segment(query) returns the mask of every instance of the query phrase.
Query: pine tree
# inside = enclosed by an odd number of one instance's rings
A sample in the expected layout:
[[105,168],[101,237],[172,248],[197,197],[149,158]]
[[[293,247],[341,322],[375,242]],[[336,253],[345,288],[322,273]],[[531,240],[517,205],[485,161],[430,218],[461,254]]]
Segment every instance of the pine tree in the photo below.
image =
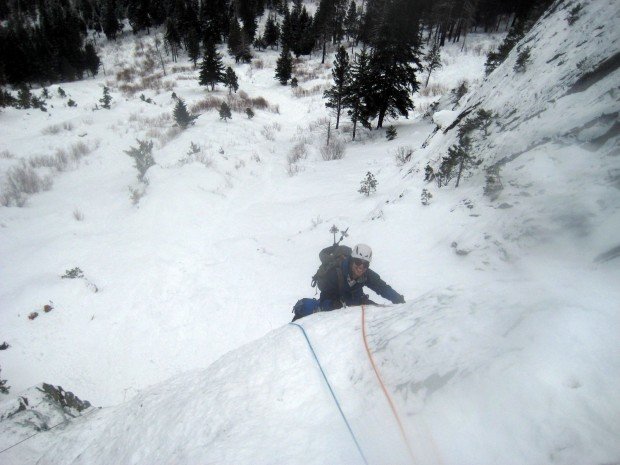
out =
[[292,74],[292,58],[288,47],[283,46],[280,56],[277,61],[275,77],[282,85],[286,85]]
[[520,73],[525,72],[527,65],[530,60],[531,49],[530,47],[526,47],[520,51],[516,60],[515,64],[513,68],[515,72]]
[[179,98],[175,106],[173,113],[174,118],[177,125],[183,129],[185,129],[189,126],[194,124],[194,122],[198,115],[190,115],[187,109],[185,102]]
[[89,70],[93,77],[97,75],[101,63],[100,59],[96,53],[95,49],[92,43],[88,43],[85,47],[85,60],[88,71]]
[[238,78],[236,74],[233,69],[229,66],[226,70],[225,81],[224,80],[225,86],[229,88],[229,93],[230,95],[233,91],[236,93],[239,87],[238,82]]
[[231,110],[229,106],[226,102],[222,102],[219,112],[220,119],[223,119],[226,123],[227,119],[233,118],[232,117],[232,115]]
[[211,43],[208,43],[205,48],[203,61],[201,67],[199,82],[200,85],[209,86],[213,92],[215,85],[219,82],[225,82],[225,74],[221,56],[219,54],[216,49],[215,44]]
[[116,40],[116,36],[121,28],[120,24],[117,17],[116,6],[116,0],[106,0],[104,17],[103,26],[103,30],[108,40]]
[[[8,394],[10,389],[10,386],[6,386],[7,380],[3,379],[0,378],[0,393],[4,394]],[[0,374],[1,372],[1,367],[0,369]]]
[[396,128],[392,125],[390,126],[389,126],[386,132],[386,138],[389,142],[390,141],[394,140],[397,136],[397,132]]
[[103,91],[103,96],[99,101],[102,105],[101,104],[102,108],[107,109],[111,109],[110,104],[112,100],[112,99],[109,92],[109,88],[106,86],[104,86]]
[[152,155],[153,141],[144,141],[137,139],[138,147],[132,147],[128,150],[124,152],[134,159],[135,166],[139,173],[138,178],[141,182],[146,182],[145,175],[149,168],[156,164]]
[[357,191],[367,196],[370,196],[370,194],[376,192],[378,182],[374,176],[371,172],[367,172],[366,176],[361,182],[361,188]]
[[171,18],[166,19],[166,28],[164,36],[164,39],[169,48],[173,61],[176,62],[177,61],[178,53],[181,43],[181,38],[179,33],[175,21]]
[[200,32],[196,27],[192,27],[187,36],[187,53],[189,58],[192,62],[196,69],[197,62],[200,56]]
[[240,49],[242,40],[241,35],[241,28],[236,17],[231,19],[228,31],[229,31],[228,38],[228,51],[231,56],[236,57]]
[[416,71],[422,69],[419,57],[419,37],[417,29],[414,25],[418,24],[417,13],[409,0],[395,0],[388,4],[373,43],[373,48],[370,63],[370,78],[374,83],[372,94],[368,100],[369,110],[373,116],[378,116],[377,128],[381,128],[386,117],[395,118],[399,116],[408,116],[408,112],[414,108],[410,93],[417,92],[419,85],[416,78]]
[[356,55],[351,68],[351,75],[350,84],[346,87],[345,92],[344,106],[349,109],[347,112],[353,124],[352,139],[355,140],[357,125],[359,123],[365,127],[370,128],[369,116],[370,118],[367,102],[372,92],[372,82],[368,77],[369,65],[370,57],[365,47]]
[[29,88],[25,84],[21,84],[18,91],[17,102],[19,108],[23,109],[27,109],[31,108],[32,104],[32,95]]
[[359,17],[355,0],[351,0],[348,11],[347,11],[344,23],[344,30],[349,40],[353,38],[357,39],[359,30]]
[[343,108],[343,104],[347,94],[347,89],[350,79],[350,66],[348,54],[343,46],[340,46],[338,50],[333,64],[332,73],[334,84],[330,89],[325,91],[323,97],[327,99],[326,107],[333,109],[336,115],[336,124],[335,129],[339,128],[340,115]]
[[430,79],[431,74],[434,70],[442,67],[441,60],[439,43],[436,40],[433,45],[425,57],[426,65],[425,69],[428,71],[427,81],[426,79],[425,87],[427,87]]
[[278,25],[272,16],[269,16],[265,26],[264,38],[266,45],[272,47],[277,46],[280,34],[279,27]]
[[150,8],[150,0],[129,0],[127,11],[127,17],[132,28],[133,33],[135,34],[144,29],[146,29],[149,35],[149,29],[152,24],[149,12]]

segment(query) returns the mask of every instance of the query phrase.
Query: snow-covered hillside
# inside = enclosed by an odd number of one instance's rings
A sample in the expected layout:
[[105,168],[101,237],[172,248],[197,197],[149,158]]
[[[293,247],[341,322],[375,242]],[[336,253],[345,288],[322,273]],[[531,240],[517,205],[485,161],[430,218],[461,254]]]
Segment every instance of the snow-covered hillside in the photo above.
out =
[[[363,132],[360,142],[347,142],[344,159],[326,162],[321,159],[327,116],[320,90],[330,82],[329,70],[315,58],[297,66],[303,92],[280,86],[272,77],[277,52],[263,52],[253,64],[235,66],[247,98],[264,97],[268,103],[251,120],[236,112],[228,123],[219,120],[216,111],[202,111],[194,126],[182,132],[173,128],[171,88],[192,107],[206,96],[189,64],[161,78],[161,92],[143,91],[152,104],[128,93],[121,71],[141,64],[153,38],[127,39],[102,48],[107,76],[62,86],[79,107],[68,107],[54,85],[48,114],[8,109],[1,113],[0,169],[4,174],[37,156],[78,153],[60,171],[34,162],[39,177],[50,176],[53,187],[28,197],[26,207],[0,207],[0,341],[11,345],[0,353],[1,376],[12,389],[0,409],[0,451],[43,429],[61,425],[0,453],[0,463],[77,463],[391,464],[604,464],[619,463],[620,402],[616,393],[620,381],[619,284],[620,170],[618,122],[618,10],[613,0],[585,0],[573,25],[566,21],[576,2],[556,2],[498,68],[484,80],[483,65],[490,38],[470,36],[463,54],[458,43],[444,50],[445,67],[432,75],[431,84],[448,89],[467,78],[471,91],[457,103],[444,96],[432,118],[422,118],[430,98],[414,95],[419,108],[410,120],[397,120],[398,139],[386,142],[381,131]],[[374,248],[373,268],[408,300],[406,305],[365,309],[368,344],[406,430],[403,438],[364,349],[360,307],[300,319],[351,429],[347,428],[300,329],[288,323],[296,299],[314,294],[309,284],[332,223],[350,230],[349,243],[366,242]],[[490,126],[472,131],[472,146],[482,165],[467,173],[457,189],[424,182],[425,166],[435,167],[458,140],[458,129],[482,108],[491,114]],[[103,408],[61,412],[29,387],[41,382],[56,384]],[[148,185],[141,184],[127,151],[138,139],[153,140],[156,165],[147,172]],[[368,170],[379,180],[377,193],[365,198],[356,191]],[[112,89],[112,110],[95,109],[104,83]],[[513,70],[519,55],[528,46],[531,59],[522,72]],[[399,147],[415,149],[405,164],[394,162]],[[483,194],[489,172],[503,188]],[[429,206],[420,204],[422,188],[432,193]],[[20,409],[19,394],[34,401]],[[351,139],[346,125],[337,137]],[[191,142],[201,151],[188,156]]]

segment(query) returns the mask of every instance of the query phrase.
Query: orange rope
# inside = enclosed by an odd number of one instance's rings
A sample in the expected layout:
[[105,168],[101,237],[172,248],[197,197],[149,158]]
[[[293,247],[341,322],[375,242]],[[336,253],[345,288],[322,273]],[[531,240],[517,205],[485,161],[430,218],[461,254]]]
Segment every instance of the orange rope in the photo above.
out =
[[382,379],[371,353],[367,340],[365,320],[365,305],[362,305],[362,330],[365,347],[370,361],[380,385],[386,397],[397,422],[402,436],[412,461],[412,463],[415,463],[415,458],[403,426],[392,399]]

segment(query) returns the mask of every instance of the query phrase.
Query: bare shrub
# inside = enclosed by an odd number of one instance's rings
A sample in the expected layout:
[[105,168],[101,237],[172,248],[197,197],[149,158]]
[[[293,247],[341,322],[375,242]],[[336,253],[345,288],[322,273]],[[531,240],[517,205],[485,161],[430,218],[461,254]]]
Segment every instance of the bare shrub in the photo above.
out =
[[260,96],[255,98],[250,99],[253,108],[261,110],[264,110],[270,108],[270,106],[268,102],[264,97]]
[[310,132],[314,132],[318,130],[325,131],[328,126],[330,123],[330,118],[328,117],[323,117],[311,122],[308,124],[308,128]]
[[419,94],[426,97],[433,97],[439,95],[443,95],[448,92],[448,88],[442,84],[433,83],[424,88],[420,89]]
[[295,163],[302,159],[304,159],[308,156],[307,148],[304,142],[301,142],[294,145],[290,151],[287,157],[289,164]]
[[116,80],[120,82],[129,82],[133,80],[137,72],[137,68],[132,66],[132,67],[122,69],[116,73]]
[[184,66],[176,65],[171,68],[171,72],[174,73],[187,72],[192,71],[193,68],[190,66]]
[[295,163],[288,163],[287,168],[287,174],[291,177],[295,176],[297,174],[302,171],[304,169],[297,164]]
[[401,167],[410,161],[415,150],[410,146],[399,146],[396,150],[394,155],[397,166]]
[[319,94],[322,94],[325,89],[325,87],[321,85],[316,85],[308,89],[305,89],[301,87],[297,87],[292,90],[293,95],[297,98],[301,98]]
[[263,69],[265,65],[262,59],[257,59],[252,61],[252,67],[256,69]]
[[206,154],[202,152],[197,152],[193,153],[189,153],[179,160],[175,166],[180,167],[193,163],[199,163],[205,166],[205,167],[209,167],[213,165],[213,160]]
[[301,59],[300,58],[298,62],[296,58],[293,62],[294,65],[292,74],[297,78],[299,82],[306,82],[320,77],[319,72],[322,68],[320,64],[315,68],[313,68]]
[[275,131],[279,132],[281,130],[281,126],[279,123],[275,122],[269,125],[264,125],[262,131],[261,129],[261,133],[267,140],[274,141],[275,141]]
[[209,96],[209,97],[204,98],[195,103],[191,105],[190,110],[191,113],[196,114],[212,110],[219,110],[219,109],[223,100],[216,97]]
[[0,159],[13,159],[15,158],[14,154],[13,154],[7,150],[4,150],[0,152]]
[[273,128],[270,126],[266,125],[261,129],[261,133],[267,140],[271,141],[275,141],[275,132]]
[[334,160],[338,160],[344,157],[346,147],[344,142],[339,138],[333,136],[330,140],[329,144],[321,147],[320,151],[323,159],[327,161]]
[[311,144],[313,139],[312,132],[306,130],[300,126],[297,126],[296,132],[293,136],[292,140],[297,142],[301,144]]
[[44,167],[53,169],[57,171],[65,171],[68,167],[77,165],[80,160],[94,150],[98,146],[98,142],[94,148],[89,147],[85,142],[77,142],[66,149],[64,148],[58,148],[53,155],[46,155],[30,157],[28,160],[28,165],[34,169]]
[[133,205],[137,205],[146,192],[146,184],[145,186],[144,184],[136,188],[130,187],[129,186],[130,198],[131,200]]
[[22,160],[19,165],[9,168],[5,176],[5,181],[2,194],[0,197],[0,201],[3,206],[7,206],[14,205],[20,207],[24,207],[26,200],[26,194],[32,194],[47,190],[51,188],[53,182],[51,176],[39,176],[31,166]]
[[159,137],[159,146],[160,148],[164,146],[169,142],[175,138],[183,131],[182,128],[181,128],[177,126],[173,126],[175,127],[168,128],[164,133],[164,134]]
[[70,122],[64,122],[64,123],[52,125],[45,128],[40,132],[45,135],[54,135],[59,133],[64,130],[65,131],[69,132],[73,130],[74,128],[73,124]]
[[83,221],[84,217],[83,213],[78,209],[76,207],[73,212],[73,216],[76,221]]

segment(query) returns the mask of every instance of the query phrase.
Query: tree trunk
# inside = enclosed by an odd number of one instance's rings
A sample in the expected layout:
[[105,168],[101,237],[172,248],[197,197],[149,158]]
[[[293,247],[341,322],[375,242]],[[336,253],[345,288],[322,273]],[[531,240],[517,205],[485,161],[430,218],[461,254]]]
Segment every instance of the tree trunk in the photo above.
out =
[[465,158],[463,157],[462,156],[460,161],[459,168],[459,169],[455,186],[456,189],[459,185],[460,180],[464,164]]
[[377,129],[382,128],[383,122],[387,108],[383,107],[382,107],[379,112],[378,122],[377,125]]
[[339,97],[336,108],[336,122],[335,129],[338,129],[339,127],[339,122],[341,110],[341,102]]

